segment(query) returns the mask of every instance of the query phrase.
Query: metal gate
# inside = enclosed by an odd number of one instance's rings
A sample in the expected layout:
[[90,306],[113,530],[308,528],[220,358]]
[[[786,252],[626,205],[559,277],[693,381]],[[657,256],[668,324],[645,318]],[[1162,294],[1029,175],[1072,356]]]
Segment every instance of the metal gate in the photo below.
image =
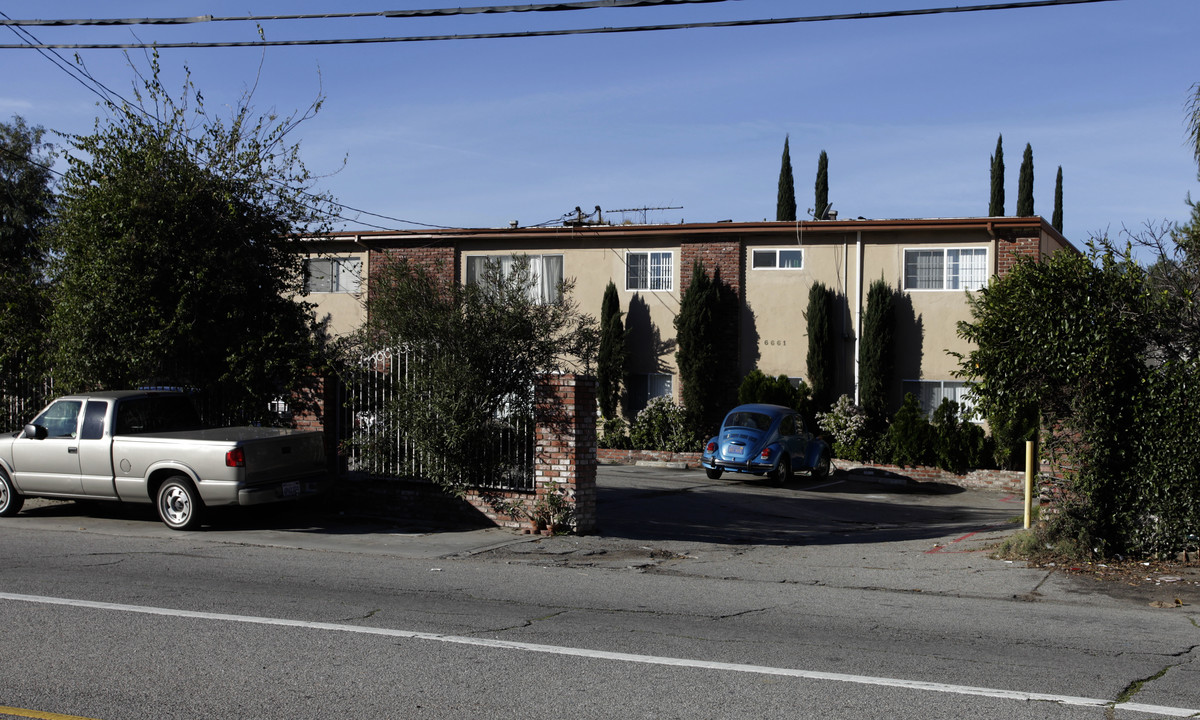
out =
[[[376,477],[397,477],[431,480],[448,471],[444,458],[429,456],[414,442],[383,420],[400,396],[400,389],[421,381],[412,355],[403,349],[384,349],[361,357],[343,372],[339,390],[338,440],[349,472]],[[488,437],[479,438],[474,451],[479,453],[477,466],[495,468],[495,472],[463,478],[469,486],[492,489],[534,490],[535,421],[512,413],[502,412],[495,418]]]

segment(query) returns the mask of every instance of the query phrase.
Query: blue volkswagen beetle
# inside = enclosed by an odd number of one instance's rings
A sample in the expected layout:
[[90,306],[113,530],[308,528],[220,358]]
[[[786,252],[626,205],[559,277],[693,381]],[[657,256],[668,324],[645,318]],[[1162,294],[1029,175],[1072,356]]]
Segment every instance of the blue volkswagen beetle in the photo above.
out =
[[790,408],[766,404],[740,405],[728,413],[718,434],[706,443],[701,462],[709,479],[719,479],[723,472],[746,473],[759,476],[765,475],[780,483],[790,480],[794,470],[808,471],[813,478],[828,476],[831,466],[831,454],[828,443],[806,431],[800,413]]

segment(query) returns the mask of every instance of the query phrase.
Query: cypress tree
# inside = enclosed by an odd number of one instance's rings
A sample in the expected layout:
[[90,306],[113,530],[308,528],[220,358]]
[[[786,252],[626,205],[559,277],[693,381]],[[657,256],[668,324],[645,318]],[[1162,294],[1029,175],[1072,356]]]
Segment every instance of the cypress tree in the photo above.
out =
[[777,200],[777,213],[776,220],[794,222],[796,218],[796,205],[793,172],[790,159],[789,138],[785,136],[785,140],[778,183]]
[[888,405],[888,394],[893,368],[893,336],[894,292],[883,278],[873,281],[868,291],[867,302],[861,333],[859,380],[860,384],[860,405],[873,420],[879,421],[886,417]]
[[991,191],[988,215],[992,217],[999,217],[1004,215],[1004,205],[1005,201],[1004,190],[1004,167],[1002,143],[1002,134],[998,138],[995,153],[991,158]]
[[815,282],[810,288],[807,309],[805,313],[808,335],[807,370],[815,412],[826,412],[831,405],[833,400],[835,357],[833,338],[832,291],[820,282]]
[[1020,170],[1018,192],[1017,209],[1016,213],[1018,217],[1029,217],[1035,215],[1033,192],[1034,174],[1033,159],[1031,145],[1027,143]]
[[694,430],[705,437],[715,433],[724,412],[728,411],[735,400],[739,378],[736,349],[738,300],[732,289],[721,280],[717,271],[711,278],[697,260],[694,264],[690,285],[680,300],[680,308],[675,320],[677,346],[676,361],[682,385],[681,396]]
[[603,296],[600,318],[600,333],[596,372],[597,382],[597,398],[603,418],[612,418],[616,416],[619,407],[621,394],[621,383],[626,361],[626,335],[622,320],[618,293],[615,285],[610,279]]
[[1052,226],[1061,234],[1063,225],[1063,212],[1062,203],[1063,179],[1062,168],[1060,165],[1057,171],[1055,192],[1054,197],[1054,208],[1052,218]]
[[828,175],[828,159],[826,151],[822,150],[819,157],[815,186],[814,211],[814,219],[820,220],[824,218],[829,208],[828,196],[829,192]]

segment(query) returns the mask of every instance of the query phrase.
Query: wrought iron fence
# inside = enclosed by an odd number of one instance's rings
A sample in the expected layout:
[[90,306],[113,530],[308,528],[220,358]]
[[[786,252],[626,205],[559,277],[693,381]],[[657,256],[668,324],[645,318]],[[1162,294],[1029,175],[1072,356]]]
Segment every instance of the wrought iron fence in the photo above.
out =
[[[387,349],[364,355],[344,369],[339,388],[338,442],[349,472],[377,476],[432,480],[450,471],[444,458],[431,455],[390,421],[389,414],[404,410],[398,407],[405,390],[420,382],[422,373],[412,354],[402,349]],[[467,485],[490,489],[532,490],[534,485],[535,420],[515,412],[502,411],[494,418],[485,437],[478,438],[472,450],[476,454],[471,464],[480,471],[462,479]]]
[[28,380],[15,373],[10,373],[6,367],[0,370],[0,412],[3,422],[0,432],[19,430],[35,416],[54,396],[54,387],[52,379],[48,378],[37,381]]

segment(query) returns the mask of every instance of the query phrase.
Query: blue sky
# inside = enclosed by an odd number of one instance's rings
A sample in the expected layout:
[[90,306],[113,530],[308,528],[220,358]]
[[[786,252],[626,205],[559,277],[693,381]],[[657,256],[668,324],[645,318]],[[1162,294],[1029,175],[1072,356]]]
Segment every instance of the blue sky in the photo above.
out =
[[[305,160],[325,188],[349,206],[416,223],[456,227],[530,225],[553,220],[575,208],[683,207],[646,214],[657,222],[773,219],[783,137],[789,136],[800,214],[812,206],[817,156],[829,153],[830,199],[842,217],[892,218],[981,216],[987,214],[990,158],[1000,132],[1005,140],[1007,212],[1014,213],[1021,156],[1027,142],[1034,148],[1036,212],[1052,214],[1055,170],[1063,166],[1065,234],[1079,246],[1093,234],[1187,219],[1186,194],[1200,198],[1197,168],[1186,143],[1185,104],[1200,74],[1194,48],[1200,24],[1200,4],[1194,0],[1122,0],[1094,4],[918,17],[565,37],[254,49],[186,49],[161,51],[170,86],[176,86],[186,63],[210,107],[233,103],[258,80],[252,104],[260,112],[289,113],[324,95],[324,109],[297,131]],[[693,6],[445,18],[264,22],[267,39],[438,35],[805,16],[964,4],[910,0],[744,0]],[[32,50],[0,50],[0,117],[21,116],[52,131],[87,132],[99,112],[94,94]],[[1,10],[11,18],[142,17],[365,11],[467,5],[431,0],[280,2],[206,0],[202,2],[7,2]],[[45,42],[230,41],[255,39],[252,23],[207,23],[182,27],[30,28]],[[119,50],[80,50],[91,75],[126,94],[134,76]],[[364,215],[346,229],[418,226]],[[3,44],[19,41],[5,29]]]

